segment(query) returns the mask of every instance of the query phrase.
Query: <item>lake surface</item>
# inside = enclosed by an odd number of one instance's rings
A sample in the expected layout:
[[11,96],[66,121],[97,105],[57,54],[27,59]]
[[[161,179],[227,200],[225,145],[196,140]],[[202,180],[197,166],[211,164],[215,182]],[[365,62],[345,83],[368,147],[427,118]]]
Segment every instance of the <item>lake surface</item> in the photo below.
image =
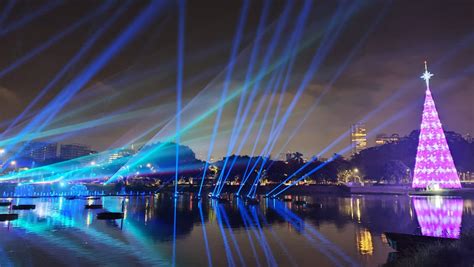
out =
[[[125,198],[125,220],[121,221],[101,221],[96,219],[96,214],[101,210],[85,210],[83,205],[92,201],[57,198],[13,199],[14,204],[37,204],[36,210],[17,212],[21,215],[17,221],[0,223],[0,266],[161,266],[172,265],[175,258],[176,266],[208,266],[210,261],[213,266],[266,266],[270,265],[289,266],[377,266],[386,262],[391,251],[381,233],[389,231],[437,236],[458,237],[461,232],[474,227],[474,199],[438,197],[417,197],[378,195],[343,197],[331,196],[293,197],[307,201],[307,206],[297,206],[293,203],[267,199],[262,199],[259,206],[247,206],[236,200],[222,205],[206,199],[199,203],[189,195],[184,195],[175,201],[168,195],[161,194],[155,197],[105,197],[93,203],[102,203],[107,211],[119,211]],[[8,212],[7,208],[0,207],[0,213]],[[174,225],[174,215],[178,221]]]

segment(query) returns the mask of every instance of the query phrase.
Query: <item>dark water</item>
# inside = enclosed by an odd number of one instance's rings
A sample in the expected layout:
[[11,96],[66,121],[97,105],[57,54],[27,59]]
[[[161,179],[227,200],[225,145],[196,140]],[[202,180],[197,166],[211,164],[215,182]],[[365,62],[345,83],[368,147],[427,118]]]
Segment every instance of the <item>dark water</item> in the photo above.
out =
[[[36,204],[37,208],[32,211],[19,211],[20,217],[17,221],[0,223],[0,266],[164,266],[173,264],[173,236],[176,235],[175,266],[209,266],[209,259],[213,266],[266,266],[270,265],[287,266],[346,266],[350,265],[377,266],[386,262],[391,251],[381,233],[388,231],[454,237],[474,226],[474,199],[427,197],[417,198],[390,196],[359,196],[347,197],[325,196],[303,197],[307,202],[307,206],[297,206],[293,203],[262,199],[260,206],[246,206],[238,201],[221,205],[204,199],[200,204],[187,195],[181,196],[176,202],[176,229],[174,223],[174,200],[165,195],[154,197],[127,197],[125,221],[100,221],[96,219],[97,210],[84,210],[85,200],[68,200],[61,198],[13,199],[15,203]],[[110,211],[120,211],[123,197],[105,197],[102,201],[104,208]],[[0,213],[9,212],[6,208],[0,207]]]

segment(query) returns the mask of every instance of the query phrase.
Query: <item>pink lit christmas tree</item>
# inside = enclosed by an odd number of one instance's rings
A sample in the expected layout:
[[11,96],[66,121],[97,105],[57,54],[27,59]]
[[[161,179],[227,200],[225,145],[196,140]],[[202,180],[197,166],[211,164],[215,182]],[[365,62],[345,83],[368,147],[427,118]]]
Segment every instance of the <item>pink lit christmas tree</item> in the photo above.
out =
[[421,77],[426,83],[426,93],[418,146],[417,151],[413,182],[412,188],[430,188],[434,189],[441,188],[461,188],[460,181],[447,143],[441,123],[439,119],[429,86],[429,80],[434,75],[429,72],[425,61],[425,71]]

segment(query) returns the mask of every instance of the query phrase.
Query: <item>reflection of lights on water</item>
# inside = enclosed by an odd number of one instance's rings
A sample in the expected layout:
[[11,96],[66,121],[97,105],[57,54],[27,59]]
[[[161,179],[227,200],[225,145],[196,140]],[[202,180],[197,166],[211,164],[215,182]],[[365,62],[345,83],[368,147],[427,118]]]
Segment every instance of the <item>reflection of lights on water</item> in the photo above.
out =
[[388,240],[385,234],[383,234],[382,233],[381,238],[383,244],[388,244]]
[[61,210],[63,205],[63,199],[61,196],[59,199],[59,210]]
[[360,204],[360,200],[358,197],[356,200],[356,209],[357,219],[360,224],[361,221],[361,215]]
[[430,199],[433,201],[431,201],[437,209],[441,208],[443,203],[443,200],[441,196],[434,196],[434,197]]
[[88,211],[86,218],[86,225],[89,226],[92,222],[92,212]]
[[474,201],[473,201],[469,199],[465,199],[464,202],[464,213],[466,214],[473,215],[474,213]]
[[413,199],[413,203],[422,234],[426,236],[444,237],[453,238],[459,238],[461,229],[463,206],[463,199],[459,198],[444,198],[437,196],[438,197],[416,198]]
[[38,203],[37,202],[36,207],[33,211],[35,211],[33,212],[39,216],[37,217],[46,217],[51,213],[47,210],[51,207],[49,207],[44,203]]
[[370,232],[366,229],[360,229],[357,233],[356,237],[357,241],[357,246],[358,250],[361,255],[372,255],[374,249],[373,245],[372,236]]
[[354,219],[353,204],[353,200],[351,197],[350,205],[350,209],[351,219],[353,220]]
[[208,211],[209,222],[215,222],[216,220],[216,215],[214,211],[215,210],[210,208]]

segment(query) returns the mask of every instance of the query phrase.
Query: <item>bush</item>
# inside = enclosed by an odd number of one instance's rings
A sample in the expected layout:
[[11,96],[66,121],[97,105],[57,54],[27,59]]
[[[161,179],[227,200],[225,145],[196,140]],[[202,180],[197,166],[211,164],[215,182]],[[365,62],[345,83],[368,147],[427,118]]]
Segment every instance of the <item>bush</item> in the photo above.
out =
[[420,267],[421,266],[438,266],[442,267],[449,266],[467,266],[471,267],[474,266],[474,231],[462,235],[460,239],[451,243],[444,243],[446,244],[437,243],[420,248],[415,252],[394,262],[387,263],[386,266]]

